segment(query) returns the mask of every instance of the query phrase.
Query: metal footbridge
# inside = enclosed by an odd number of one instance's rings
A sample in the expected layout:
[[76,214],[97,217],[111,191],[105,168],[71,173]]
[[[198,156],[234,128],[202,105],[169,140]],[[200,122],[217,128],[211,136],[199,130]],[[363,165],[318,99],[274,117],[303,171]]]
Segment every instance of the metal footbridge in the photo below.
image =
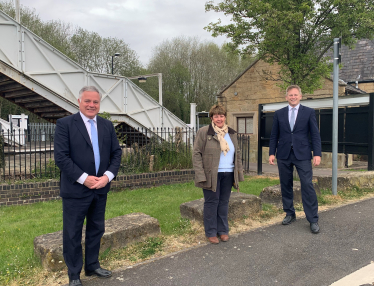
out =
[[133,128],[174,128],[178,127],[189,128],[185,123],[165,108],[126,77],[89,72],[9,16],[0,10],[0,96],[26,109],[51,122],[55,122],[59,118],[78,112],[78,92],[84,85],[94,85],[102,92],[101,111],[109,113],[112,119],[128,125]]

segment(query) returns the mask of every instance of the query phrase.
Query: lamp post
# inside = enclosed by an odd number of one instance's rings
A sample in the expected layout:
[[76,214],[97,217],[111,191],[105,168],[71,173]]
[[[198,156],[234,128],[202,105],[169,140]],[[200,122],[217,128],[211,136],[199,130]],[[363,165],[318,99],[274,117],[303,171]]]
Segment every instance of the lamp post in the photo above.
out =
[[140,83],[145,83],[148,77],[153,77],[157,76],[158,77],[159,89],[159,103],[162,107],[162,73],[154,73],[156,74],[142,75],[130,77],[127,78],[130,79],[138,79]]
[[112,57],[112,61],[111,70],[112,74],[114,74],[114,57],[120,56],[122,54],[118,53],[116,53],[112,56],[110,57]]
[[20,23],[21,23],[20,14],[20,0],[15,0],[15,17],[17,22]]

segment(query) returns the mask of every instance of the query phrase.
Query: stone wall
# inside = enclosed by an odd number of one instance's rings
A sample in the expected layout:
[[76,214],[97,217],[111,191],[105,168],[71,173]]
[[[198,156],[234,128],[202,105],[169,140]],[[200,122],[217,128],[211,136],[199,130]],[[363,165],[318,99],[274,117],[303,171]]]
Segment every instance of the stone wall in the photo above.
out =
[[[6,184],[0,185],[0,206],[4,206],[28,204],[45,201],[60,199],[59,194],[59,181],[53,180],[49,180],[41,183],[13,184],[12,185]],[[117,176],[116,180],[111,182],[111,191],[119,191],[126,188],[134,189],[135,188],[148,187],[178,183],[189,182],[194,179],[194,170],[181,170],[179,171],[167,171],[152,173],[129,175],[123,175]]]

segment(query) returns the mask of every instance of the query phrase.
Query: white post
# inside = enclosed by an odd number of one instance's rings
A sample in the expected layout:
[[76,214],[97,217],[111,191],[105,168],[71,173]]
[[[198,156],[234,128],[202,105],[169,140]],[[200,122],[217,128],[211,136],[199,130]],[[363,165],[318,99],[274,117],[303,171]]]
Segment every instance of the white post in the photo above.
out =
[[20,145],[24,145],[26,141],[26,136],[27,124],[28,116],[24,115],[26,114],[21,113],[20,124],[19,128],[20,127],[19,131],[21,135],[20,138],[21,142],[20,143],[19,141]]
[[27,129],[27,124],[28,116],[26,116],[26,115],[22,113],[21,115],[20,124],[20,128],[23,130]]
[[190,103],[190,127],[194,129],[196,132],[196,103]]
[[162,107],[162,73],[158,73],[159,89],[159,103]]
[[333,70],[333,123],[332,146],[332,191],[333,195],[337,195],[337,170],[338,138],[338,92],[339,70],[339,38],[334,38],[334,47]]
[[15,0],[15,18],[18,23],[21,23],[20,14],[20,0]]

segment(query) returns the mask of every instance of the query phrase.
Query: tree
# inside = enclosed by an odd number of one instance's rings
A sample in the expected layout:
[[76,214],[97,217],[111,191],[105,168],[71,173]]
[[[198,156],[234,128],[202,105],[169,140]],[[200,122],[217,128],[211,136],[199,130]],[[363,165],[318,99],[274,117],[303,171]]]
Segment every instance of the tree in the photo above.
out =
[[[189,106],[192,102],[197,103],[198,110],[209,110],[216,100],[216,96],[224,85],[229,83],[250,64],[253,58],[244,58],[237,54],[230,53],[224,44],[220,48],[217,44],[210,42],[203,42],[196,38],[177,37],[170,40],[166,40],[154,49],[148,67],[148,73],[163,73],[163,105],[187,123],[189,120]],[[157,79],[150,78],[148,83],[140,86],[146,91],[158,100],[158,94]]]
[[112,55],[119,52],[120,56],[115,58],[114,63],[114,73],[125,76],[131,76],[140,71],[141,64],[135,51],[131,50],[128,44],[125,43],[122,39],[101,37],[98,33],[85,30],[81,28],[77,28],[71,38],[71,51],[74,57],[80,65],[81,64],[85,69],[96,72],[111,74]]
[[[127,76],[135,74],[141,69],[141,64],[135,51],[131,49],[122,39],[112,38],[104,38],[97,33],[85,30],[79,27],[73,28],[71,24],[63,22],[59,20],[54,20],[45,22],[41,20],[35,9],[32,9],[25,6],[21,6],[21,24],[25,26],[37,35],[64,54],[81,65],[89,71],[103,73],[111,74],[111,64],[112,60],[111,56],[118,52],[122,55],[116,59],[114,63],[116,74]],[[12,17],[15,18],[15,9],[12,1],[0,2],[0,9]]]
[[[41,20],[35,9],[30,8],[22,5],[21,8],[21,23],[30,30],[37,35],[43,38],[47,42],[66,55],[75,60],[75,59],[71,52],[70,38],[73,31],[71,24],[63,22],[59,20],[55,20],[44,22]],[[5,1],[0,3],[0,9],[6,13],[11,17],[15,18],[15,10],[14,6],[13,1]]]
[[[98,33],[90,32],[79,27],[73,28],[71,24],[63,22],[59,20],[54,20],[45,22],[41,20],[35,10],[21,5],[21,24],[27,28],[64,54],[88,70],[93,72],[106,73],[110,74],[112,60],[111,56],[118,52],[122,55],[114,60],[114,69],[116,74],[127,76],[137,74],[142,67],[137,55],[122,39],[101,37]],[[35,115],[26,110],[3,98],[0,98],[0,118],[7,119],[8,114],[15,114],[24,113],[29,115],[29,122],[35,122],[44,121]],[[11,17],[15,18],[15,10],[13,1],[0,1],[0,9],[6,13]]]
[[205,4],[206,11],[223,12],[227,15],[231,15],[232,24],[223,25],[220,20],[205,27],[214,36],[225,35],[231,39],[230,48],[239,51],[243,54],[250,54],[257,53],[259,58],[270,64],[276,63],[281,67],[278,75],[265,74],[269,78],[281,81],[279,85],[283,88],[290,84],[298,84],[306,92],[311,93],[322,85],[322,79],[329,76],[332,70],[331,60],[324,55],[332,48],[334,38],[342,37],[342,43],[353,48],[358,38],[373,38],[374,32],[374,2],[370,0],[241,0],[225,0],[216,5],[211,1]]

